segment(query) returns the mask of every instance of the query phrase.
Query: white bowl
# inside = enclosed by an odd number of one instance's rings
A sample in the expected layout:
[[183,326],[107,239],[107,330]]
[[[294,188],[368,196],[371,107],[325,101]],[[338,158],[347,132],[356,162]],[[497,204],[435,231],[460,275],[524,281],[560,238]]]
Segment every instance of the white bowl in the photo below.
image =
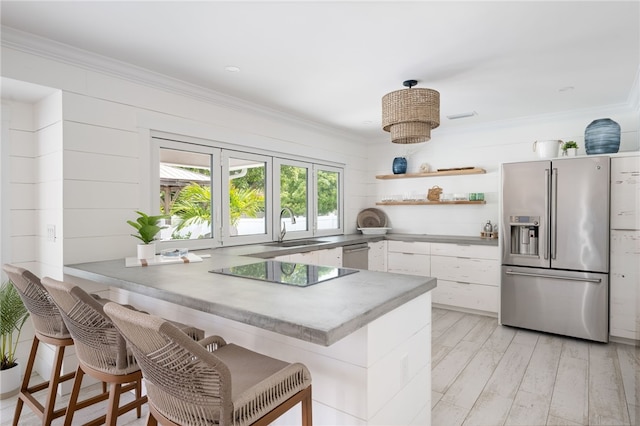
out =
[[388,233],[386,232],[392,228],[386,227],[368,227],[366,228],[356,228],[359,230],[365,235],[382,235]]

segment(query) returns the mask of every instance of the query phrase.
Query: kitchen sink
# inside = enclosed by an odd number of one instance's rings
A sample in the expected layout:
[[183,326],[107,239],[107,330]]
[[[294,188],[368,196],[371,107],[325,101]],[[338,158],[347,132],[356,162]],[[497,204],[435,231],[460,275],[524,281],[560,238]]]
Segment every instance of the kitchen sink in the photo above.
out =
[[291,240],[279,242],[264,244],[268,246],[285,247],[294,247],[311,245],[330,242],[326,240],[312,239],[308,239],[306,240]]

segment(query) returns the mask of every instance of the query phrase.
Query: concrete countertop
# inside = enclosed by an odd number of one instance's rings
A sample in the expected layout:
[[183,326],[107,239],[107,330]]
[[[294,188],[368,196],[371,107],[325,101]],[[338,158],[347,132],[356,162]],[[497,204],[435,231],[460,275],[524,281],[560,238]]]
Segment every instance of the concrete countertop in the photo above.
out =
[[[328,346],[394,309],[436,287],[436,278],[377,272],[362,270],[356,273],[304,288],[208,273],[213,269],[254,263],[260,259],[244,256],[223,254],[218,250],[193,251],[198,255],[211,254],[211,258],[204,258],[202,262],[143,267],[125,267],[124,259],[68,265],[64,269],[65,274],[120,288],[177,304],[320,345]],[[343,237],[326,244],[342,244],[346,241],[358,240]]]
[[373,235],[351,234],[338,236],[316,237],[308,238],[323,241],[322,243],[303,246],[287,247],[281,247],[275,246],[271,243],[258,243],[240,246],[233,246],[214,249],[216,253],[243,256],[251,256],[261,258],[270,258],[283,255],[306,252],[324,249],[329,249],[362,242],[368,242],[386,240],[408,241],[442,243],[464,245],[477,245],[498,246],[498,240],[478,237],[442,235],[410,234],[389,233],[384,235]]

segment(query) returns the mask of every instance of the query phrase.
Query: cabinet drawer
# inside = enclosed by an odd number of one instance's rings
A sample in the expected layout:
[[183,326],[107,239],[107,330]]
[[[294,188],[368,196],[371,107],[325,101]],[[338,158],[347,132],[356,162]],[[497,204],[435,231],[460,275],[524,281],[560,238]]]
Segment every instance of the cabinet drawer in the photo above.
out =
[[434,277],[445,280],[488,285],[497,287],[499,284],[499,265],[497,260],[479,259],[463,258],[443,256],[431,256],[431,272]]
[[387,271],[394,273],[402,273],[414,275],[430,276],[430,264],[428,255],[408,253],[398,253],[393,252],[388,253],[387,262]]
[[499,260],[499,248],[496,246],[470,245],[453,244],[435,243],[431,243],[431,254],[434,255],[448,256],[465,257],[484,259],[492,259]]
[[437,286],[432,292],[432,302],[439,304],[496,313],[498,312],[499,292],[498,287],[475,284],[466,284],[438,279]]
[[431,243],[425,242],[419,242],[397,241],[389,240],[387,247],[388,252],[408,253],[423,254],[430,254],[430,249]]

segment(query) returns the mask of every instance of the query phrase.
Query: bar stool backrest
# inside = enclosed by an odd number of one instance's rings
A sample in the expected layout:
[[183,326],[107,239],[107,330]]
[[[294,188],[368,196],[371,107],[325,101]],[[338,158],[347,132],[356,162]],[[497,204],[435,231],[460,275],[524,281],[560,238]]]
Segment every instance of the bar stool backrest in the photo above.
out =
[[81,288],[73,284],[44,277],[42,282],[61,312],[63,319],[74,341],[78,358],[80,362],[95,370],[112,375],[123,375],[139,370],[133,355],[127,348],[125,340],[114,326],[109,317],[104,314],[102,304]]
[[[130,310],[113,303],[107,303],[104,309],[129,342],[142,371],[150,403],[164,416],[177,424],[190,425],[232,425],[231,376],[229,369],[211,351],[215,347],[207,348],[206,340],[197,343],[168,321],[156,316]],[[209,344],[223,346],[227,343],[217,336],[211,336],[212,340]]]
[[45,336],[59,339],[70,338],[70,334],[64,322],[60,312],[47,290],[43,286],[40,279],[35,275],[26,269],[9,264],[4,264],[2,268],[14,285],[30,314],[35,330],[39,333]]

